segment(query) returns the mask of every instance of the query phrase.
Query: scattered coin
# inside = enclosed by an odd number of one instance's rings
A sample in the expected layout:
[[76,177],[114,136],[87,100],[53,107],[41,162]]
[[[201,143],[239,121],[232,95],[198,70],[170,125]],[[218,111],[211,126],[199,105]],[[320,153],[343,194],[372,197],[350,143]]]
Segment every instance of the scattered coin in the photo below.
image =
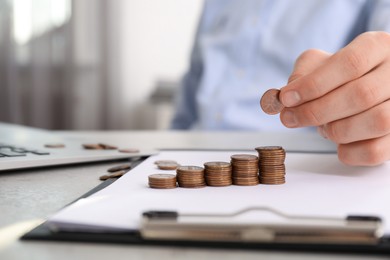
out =
[[43,145],[47,148],[64,148],[65,146],[64,144],[60,143],[52,143],[48,144]]
[[259,166],[260,170],[259,179],[261,184],[285,184],[285,172],[286,172],[284,163],[286,154],[285,150],[280,146],[264,146],[255,148],[259,155]]
[[130,170],[131,168],[131,164],[127,163],[129,164],[124,164],[116,166],[110,167],[112,168],[107,169],[108,172],[114,172],[122,170]]
[[266,113],[270,115],[274,115],[280,113],[283,109],[284,107],[282,103],[280,102],[279,97],[280,90],[276,89],[268,89],[263,95],[260,100],[260,105],[263,111]]
[[106,180],[112,178],[118,178],[122,176],[128,172],[127,170],[122,170],[114,172],[113,172],[110,174],[103,175],[98,179],[102,180]]
[[205,187],[206,185],[204,174],[204,168],[196,166],[179,166],[176,170],[176,176],[178,183],[179,186],[185,188],[198,188]]
[[175,188],[177,187],[176,180],[176,176],[172,174],[153,174],[148,176],[149,181],[149,185],[151,188],[162,189],[168,189]]
[[117,148],[117,147],[112,145],[101,143],[97,143],[99,144],[83,144],[81,145],[85,148],[83,149],[96,150],[116,150]]
[[162,163],[174,163],[178,164],[176,161],[172,160],[158,160],[153,163],[157,165],[159,164]]
[[236,154],[231,156],[232,174],[233,185],[250,186],[259,184],[258,169],[259,171],[258,164],[258,157],[254,155],[244,154]]
[[132,148],[129,148],[125,149],[119,149],[118,151],[122,153],[138,153],[141,151],[138,149]]
[[205,171],[204,169],[206,184],[209,186],[228,186],[232,184],[232,167],[230,163],[226,162],[221,162],[217,161],[215,162],[208,162],[204,163]]
[[103,148],[98,144],[83,144],[81,145],[85,148],[83,149],[96,150],[102,150]]
[[176,170],[179,165],[175,162],[161,162],[157,164],[157,167],[161,170]]
[[114,150],[118,149],[116,146],[108,144],[101,143],[97,144],[103,148],[101,149],[108,150]]

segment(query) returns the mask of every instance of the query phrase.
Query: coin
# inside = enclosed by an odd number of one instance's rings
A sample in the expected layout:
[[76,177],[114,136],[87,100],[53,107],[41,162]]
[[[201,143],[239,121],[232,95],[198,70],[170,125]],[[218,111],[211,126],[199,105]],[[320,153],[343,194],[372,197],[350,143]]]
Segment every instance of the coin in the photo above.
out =
[[270,150],[275,151],[283,150],[282,146],[259,146],[261,147],[256,147],[255,150],[260,151],[266,151]]
[[139,149],[133,148],[129,148],[125,149],[119,149],[118,151],[122,153],[138,153],[140,152]]
[[180,166],[176,163],[168,162],[161,162],[157,164],[157,167],[162,170],[174,170],[178,168],[176,167]]
[[117,149],[117,147],[112,145],[101,143],[94,144],[90,143],[91,144],[83,144],[81,145],[85,148],[83,149],[96,150],[113,150]]
[[174,163],[178,164],[176,161],[172,160],[158,160],[153,163],[157,165],[159,164],[162,163]]
[[280,90],[276,89],[268,89],[263,95],[260,100],[260,105],[263,111],[266,113],[270,115],[274,115],[280,113],[283,109],[284,107],[282,103],[280,102],[279,97]]
[[227,162],[215,161],[211,162],[208,162],[204,163],[205,168],[212,169],[216,169],[221,170],[227,168],[231,168],[231,164]]
[[116,146],[108,144],[102,143],[97,144],[103,148],[101,149],[108,150],[116,150],[117,148]]
[[131,164],[124,164],[120,165],[114,166],[106,170],[109,172],[115,172],[121,170],[127,170],[131,169]]
[[272,178],[266,177],[268,178],[262,177],[260,177],[260,183],[263,184],[276,185],[280,184],[284,184],[285,182],[285,178]]
[[177,168],[177,172],[194,173],[202,173],[202,174],[204,173],[204,169],[203,167],[195,166],[181,166]]
[[245,186],[251,186],[258,185],[259,183],[259,181],[258,176],[253,176],[255,177],[245,178],[237,177],[233,177],[233,183],[234,185]]
[[106,180],[112,178],[118,178],[122,176],[127,173],[127,170],[121,170],[119,171],[113,172],[113,173],[100,176],[99,180]]
[[258,157],[254,155],[246,154],[234,154],[236,155],[232,155],[231,158],[232,160],[241,161],[248,161],[252,162],[258,159]]
[[102,147],[98,144],[83,144],[81,145],[85,148],[83,149],[96,150],[101,150],[104,148]]
[[65,146],[64,144],[60,143],[52,143],[48,144],[45,144],[45,147],[48,148],[64,148]]

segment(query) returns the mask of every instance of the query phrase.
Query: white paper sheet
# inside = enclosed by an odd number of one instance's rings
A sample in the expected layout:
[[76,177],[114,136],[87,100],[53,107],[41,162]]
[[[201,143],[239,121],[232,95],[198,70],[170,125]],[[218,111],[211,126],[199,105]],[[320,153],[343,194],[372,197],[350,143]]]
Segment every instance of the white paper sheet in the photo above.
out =
[[[105,231],[122,231],[139,229],[142,212],[150,210],[172,210],[184,213],[231,213],[250,206],[269,206],[288,214],[304,215],[326,217],[345,217],[349,215],[373,215],[382,217],[385,222],[385,233],[390,235],[390,226],[386,220],[390,220],[390,162],[376,167],[352,167],[341,164],[338,160],[336,154],[310,154],[288,153],[286,159],[286,184],[275,185],[209,187],[194,189],[179,188],[163,190],[148,188],[148,175],[156,173],[176,173],[172,171],[160,171],[153,162],[162,159],[176,160],[182,165],[194,165],[203,166],[203,162],[214,161],[230,161],[230,155],[240,152],[186,151],[164,151],[157,155],[152,156],[108,187],[65,208],[50,218],[48,222],[58,227],[74,230]],[[249,216],[245,220],[258,222],[267,216]]]

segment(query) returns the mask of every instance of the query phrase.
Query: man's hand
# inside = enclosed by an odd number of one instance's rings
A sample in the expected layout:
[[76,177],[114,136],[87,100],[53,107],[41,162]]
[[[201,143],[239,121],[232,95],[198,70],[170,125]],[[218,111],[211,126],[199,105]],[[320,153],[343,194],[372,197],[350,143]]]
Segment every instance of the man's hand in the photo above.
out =
[[368,32],[359,36],[347,46],[333,55],[317,50],[310,50],[303,53],[297,60],[292,74],[287,85],[281,89],[280,97],[281,101],[286,108],[280,114],[281,121],[286,126],[292,128],[308,126],[317,126],[319,132],[322,136],[331,140],[338,144],[338,156],[341,161],[350,165],[375,165],[380,164],[390,159],[390,34],[383,32]]

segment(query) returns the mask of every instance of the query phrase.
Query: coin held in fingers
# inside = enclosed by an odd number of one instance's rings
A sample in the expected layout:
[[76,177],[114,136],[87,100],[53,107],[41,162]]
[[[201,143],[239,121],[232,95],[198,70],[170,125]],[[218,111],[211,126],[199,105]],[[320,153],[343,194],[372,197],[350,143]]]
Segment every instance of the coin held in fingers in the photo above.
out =
[[280,90],[278,89],[270,89],[265,92],[261,98],[260,103],[262,110],[266,113],[270,115],[274,115],[280,113],[283,109],[284,107],[282,103],[280,102],[279,97]]

